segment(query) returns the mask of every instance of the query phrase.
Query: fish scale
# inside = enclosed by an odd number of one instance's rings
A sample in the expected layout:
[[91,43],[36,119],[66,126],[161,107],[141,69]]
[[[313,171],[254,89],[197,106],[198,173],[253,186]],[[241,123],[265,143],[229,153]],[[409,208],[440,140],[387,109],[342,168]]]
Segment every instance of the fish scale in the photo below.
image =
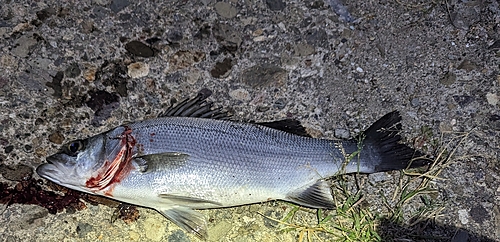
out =
[[[284,188],[298,180],[318,179],[335,175],[345,158],[335,146],[333,141],[296,136],[280,131],[254,125],[217,120],[186,118],[166,118],[157,120],[141,122],[130,126],[138,142],[144,146],[144,154],[171,152],[177,152],[189,154],[196,165],[193,169],[209,174],[224,168],[235,169],[245,168],[238,178],[244,178],[250,176],[249,179],[260,181],[270,181],[274,184],[279,182],[284,183],[279,186]],[[279,166],[281,164],[288,164],[276,172],[269,172],[269,170]],[[148,134],[152,131],[156,134],[153,142],[149,142]],[[276,181],[275,177],[288,177],[290,181],[283,179]],[[310,169],[300,169],[308,166],[316,168],[316,172]],[[310,174],[302,172],[302,170],[311,170]],[[194,142],[202,140],[203,145]],[[164,134],[163,138],[157,134]],[[151,130],[152,124],[155,128]]]
[[[168,169],[163,169],[161,177],[156,176],[154,180],[166,180],[163,184],[169,184],[169,190],[176,190],[172,187],[182,186],[185,181],[170,178],[182,173],[182,175],[196,173],[199,180],[190,180],[194,184],[198,184],[198,189],[207,189],[203,185],[220,187],[219,191],[223,192],[228,188],[234,188],[240,186],[247,186],[249,194],[258,194],[262,188],[277,187],[281,196],[273,199],[284,197],[286,191],[293,190],[297,183],[302,184],[335,174],[340,166],[342,157],[338,150],[333,149],[332,141],[293,136],[278,130],[253,125],[241,124],[227,121],[187,118],[164,118],[159,120],[139,122],[130,126],[133,135],[144,148],[143,155],[170,152],[176,152],[188,154],[190,158],[180,171]],[[203,197],[204,199],[217,201],[222,194],[212,194],[213,197]],[[241,201],[225,201],[223,205],[234,206]],[[149,137],[151,132],[155,133],[154,141],[150,142]],[[336,161],[331,152],[339,153]],[[218,177],[209,178],[210,174],[218,174]],[[321,170],[321,173],[311,169],[308,166]],[[254,202],[259,202],[260,197],[256,197]],[[229,181],[227,176],[236,177]],[[280,168],[280,164],[288,165]],[[209,179],[211,183],[202,181]],[[195,143],[201,140],[203,144]]]
[[246,123],[227,120],[225,113],[211,109],[211,104],[204,101],[211,93],[204,91],[193,99],[185,101],[164,111],[164,116],[120,126],[109,131],[86,139],[73,141],[63,146],[60,152],[46,158],[48,162],[36,168],[39,175],[60,185],[80,191],[105,196],[124,202],[155,209],[179,226],[204,239],[208,236],[205,218],[194,209],[220,208],[276,200],[284,200],[313,208],[333,209],[334,204],[329,185],[324,179],[340,174],[357,172],[369,173],[423,166],[429,161],[419,152],[399,142],[400,116],[398,112],[391,112],[374,123],[359,139],[343,140],[332,140],[307,137],[305,130],[297,121],[289,120],[261,123]]

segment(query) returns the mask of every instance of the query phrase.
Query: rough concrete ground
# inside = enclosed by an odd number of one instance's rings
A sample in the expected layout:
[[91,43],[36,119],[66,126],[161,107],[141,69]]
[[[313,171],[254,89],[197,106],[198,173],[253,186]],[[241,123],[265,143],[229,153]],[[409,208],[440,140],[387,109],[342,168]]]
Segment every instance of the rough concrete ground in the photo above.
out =
[[[215,92],[210,99],[242,120],[268,121],[291,117],[299,120],[316,136],[328,138],[354,136],[384,114],[399,109],[403,116],[404,136],[409,144],[426,144],[413,140],[421,135],[421,127],[430,127],[435,138],[472,131],[468,139],[457,149],[456,159],[433,184],[440,192],[436,198],[446,205],[432,226],[443,231],[445,242],[454,237],[456,241],[500,240],[500,185],[499,152],[500,112],[499,108],[500,62],[500,9],[498,1],[385,1],[350,1],[346,5],[355,22],[344,22],[324,0],[287,1],[273,0],[185,1],[140,1],[118,0],[54,1],[2,0],[0,15],[0,160],[4,192],[16,185],[17,191],[24,190],[18,181],[29,178],[20,164],[34,168],[66,142],[99,133],[123,123],[153,117],[170,105],[170,101],[192,96],[203,87]],[[192,237],[154,211],[141,208],[139,220],[128,224],[121,220],[110,223],[115,208],[86,202],[86,210],[66,209],[53,215],[41,206],[15,203],[1,209],[0,241],[196,241]],[[208,220],[211,239],[216,241],[296,241],[295,233],[277,233],[258,212],[275,212],[286,204],[273,202],[233,208],[203,211]],[[391,172],[383,183],[376,186],[380,190],[394,185]],[[377,196],[369,196],[371,205],[377,207]],[[48,182],[43,180],[42,188],[49,190]]]

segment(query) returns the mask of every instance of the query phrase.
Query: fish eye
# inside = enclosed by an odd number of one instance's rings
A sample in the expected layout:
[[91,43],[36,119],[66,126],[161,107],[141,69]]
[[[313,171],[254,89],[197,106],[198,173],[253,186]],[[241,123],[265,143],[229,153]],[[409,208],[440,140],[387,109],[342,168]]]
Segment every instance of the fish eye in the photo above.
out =
[[72,156],[76,156],[78,152],[79,151],[83,149],[83,145],[82,141],[78,140],[76,141],[74,141],[68,144],[67,147],[68,154]]

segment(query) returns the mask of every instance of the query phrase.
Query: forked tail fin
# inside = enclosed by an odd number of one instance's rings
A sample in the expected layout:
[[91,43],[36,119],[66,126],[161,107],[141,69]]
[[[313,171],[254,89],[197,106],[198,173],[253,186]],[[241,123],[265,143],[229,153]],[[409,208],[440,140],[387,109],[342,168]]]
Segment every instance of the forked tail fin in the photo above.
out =
[[346,172],[354,172],[358,171],[362,173],[370,173],[404,169],[407,168],[413,168],[423,166],[428,164],[430,160],[426,158],[423,153],[404,144],[399,143],[401,139],[399,132],[401,129],[401,117],[398,111],[394,111],[385,115],[369,127],[364,133],[358,155],[358,159],[354,157],[346,168]]

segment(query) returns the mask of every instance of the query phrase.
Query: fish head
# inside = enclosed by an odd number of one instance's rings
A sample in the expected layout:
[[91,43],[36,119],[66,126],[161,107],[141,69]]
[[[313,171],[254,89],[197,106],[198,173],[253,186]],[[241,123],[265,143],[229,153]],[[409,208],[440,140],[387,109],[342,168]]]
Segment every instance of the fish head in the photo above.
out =
[[72,141],[62,146],[59,152],[46,158],[47,163],[41,165],[37,167],[36,171],[40,176],[57,184],[63,186],[76,190],[86,192],[92,192],[88,185],[88,181],[99,174],[103,169],[107,169],[106,166],[109,160],[117,156],[117,150],[119,150],[121,145],[119,139],[112,139],[105,133],[85,139]]

